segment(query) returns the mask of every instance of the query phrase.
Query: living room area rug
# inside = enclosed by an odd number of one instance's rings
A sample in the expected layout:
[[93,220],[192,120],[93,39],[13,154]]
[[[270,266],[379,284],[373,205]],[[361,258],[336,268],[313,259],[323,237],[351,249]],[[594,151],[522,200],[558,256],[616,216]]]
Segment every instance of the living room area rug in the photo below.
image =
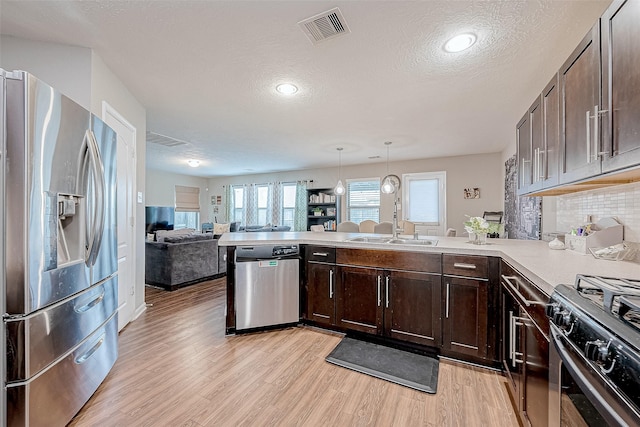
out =
[[326,358],[327,362],[424,392],[435,394],[437,389],[439,361],[434,358],[397,349],[348,337],[344,337],[341,341]]

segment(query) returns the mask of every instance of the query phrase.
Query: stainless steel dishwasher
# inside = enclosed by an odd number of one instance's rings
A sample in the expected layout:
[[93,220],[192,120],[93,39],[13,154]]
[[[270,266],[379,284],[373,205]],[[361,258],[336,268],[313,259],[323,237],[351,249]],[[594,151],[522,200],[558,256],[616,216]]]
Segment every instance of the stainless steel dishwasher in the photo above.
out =
[[300,258],[298,245],[261,245],[259,246],[240,246],[236,248],[236,280],[235,287],[236,331],[262,327],[295,323],[299,322],[299,266]]

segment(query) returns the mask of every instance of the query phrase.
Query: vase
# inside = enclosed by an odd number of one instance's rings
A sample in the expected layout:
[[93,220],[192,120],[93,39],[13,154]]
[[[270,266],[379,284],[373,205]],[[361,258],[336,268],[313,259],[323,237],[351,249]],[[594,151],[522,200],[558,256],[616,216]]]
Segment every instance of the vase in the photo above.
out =
[[477,233],[471,233],[470,231],[469,236],[469,242],[474,244],[481,245],[485,245],[487,242],[487,233],[483,232]]

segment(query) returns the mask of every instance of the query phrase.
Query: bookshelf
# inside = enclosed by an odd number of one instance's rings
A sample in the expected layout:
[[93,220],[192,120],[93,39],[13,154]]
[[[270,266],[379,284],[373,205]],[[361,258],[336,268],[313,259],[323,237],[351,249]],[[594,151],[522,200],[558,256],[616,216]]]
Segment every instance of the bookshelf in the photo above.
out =
[[340,211],[339,196],[336,196],[333,189],[327,188],[322,189],[307,189],[307,231],[313,225],[323,225],[326,231],[335,231],[340,218]]

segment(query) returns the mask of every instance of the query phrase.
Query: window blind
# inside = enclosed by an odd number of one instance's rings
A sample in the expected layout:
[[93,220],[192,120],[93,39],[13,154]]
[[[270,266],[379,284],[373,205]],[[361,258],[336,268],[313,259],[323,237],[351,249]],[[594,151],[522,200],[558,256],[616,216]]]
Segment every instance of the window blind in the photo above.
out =
[[193,187],[175,185],[175,208],[176,212],[191,212],[200,210],[200,205],[199,201],[200,195],[200,189],[197,187]]

